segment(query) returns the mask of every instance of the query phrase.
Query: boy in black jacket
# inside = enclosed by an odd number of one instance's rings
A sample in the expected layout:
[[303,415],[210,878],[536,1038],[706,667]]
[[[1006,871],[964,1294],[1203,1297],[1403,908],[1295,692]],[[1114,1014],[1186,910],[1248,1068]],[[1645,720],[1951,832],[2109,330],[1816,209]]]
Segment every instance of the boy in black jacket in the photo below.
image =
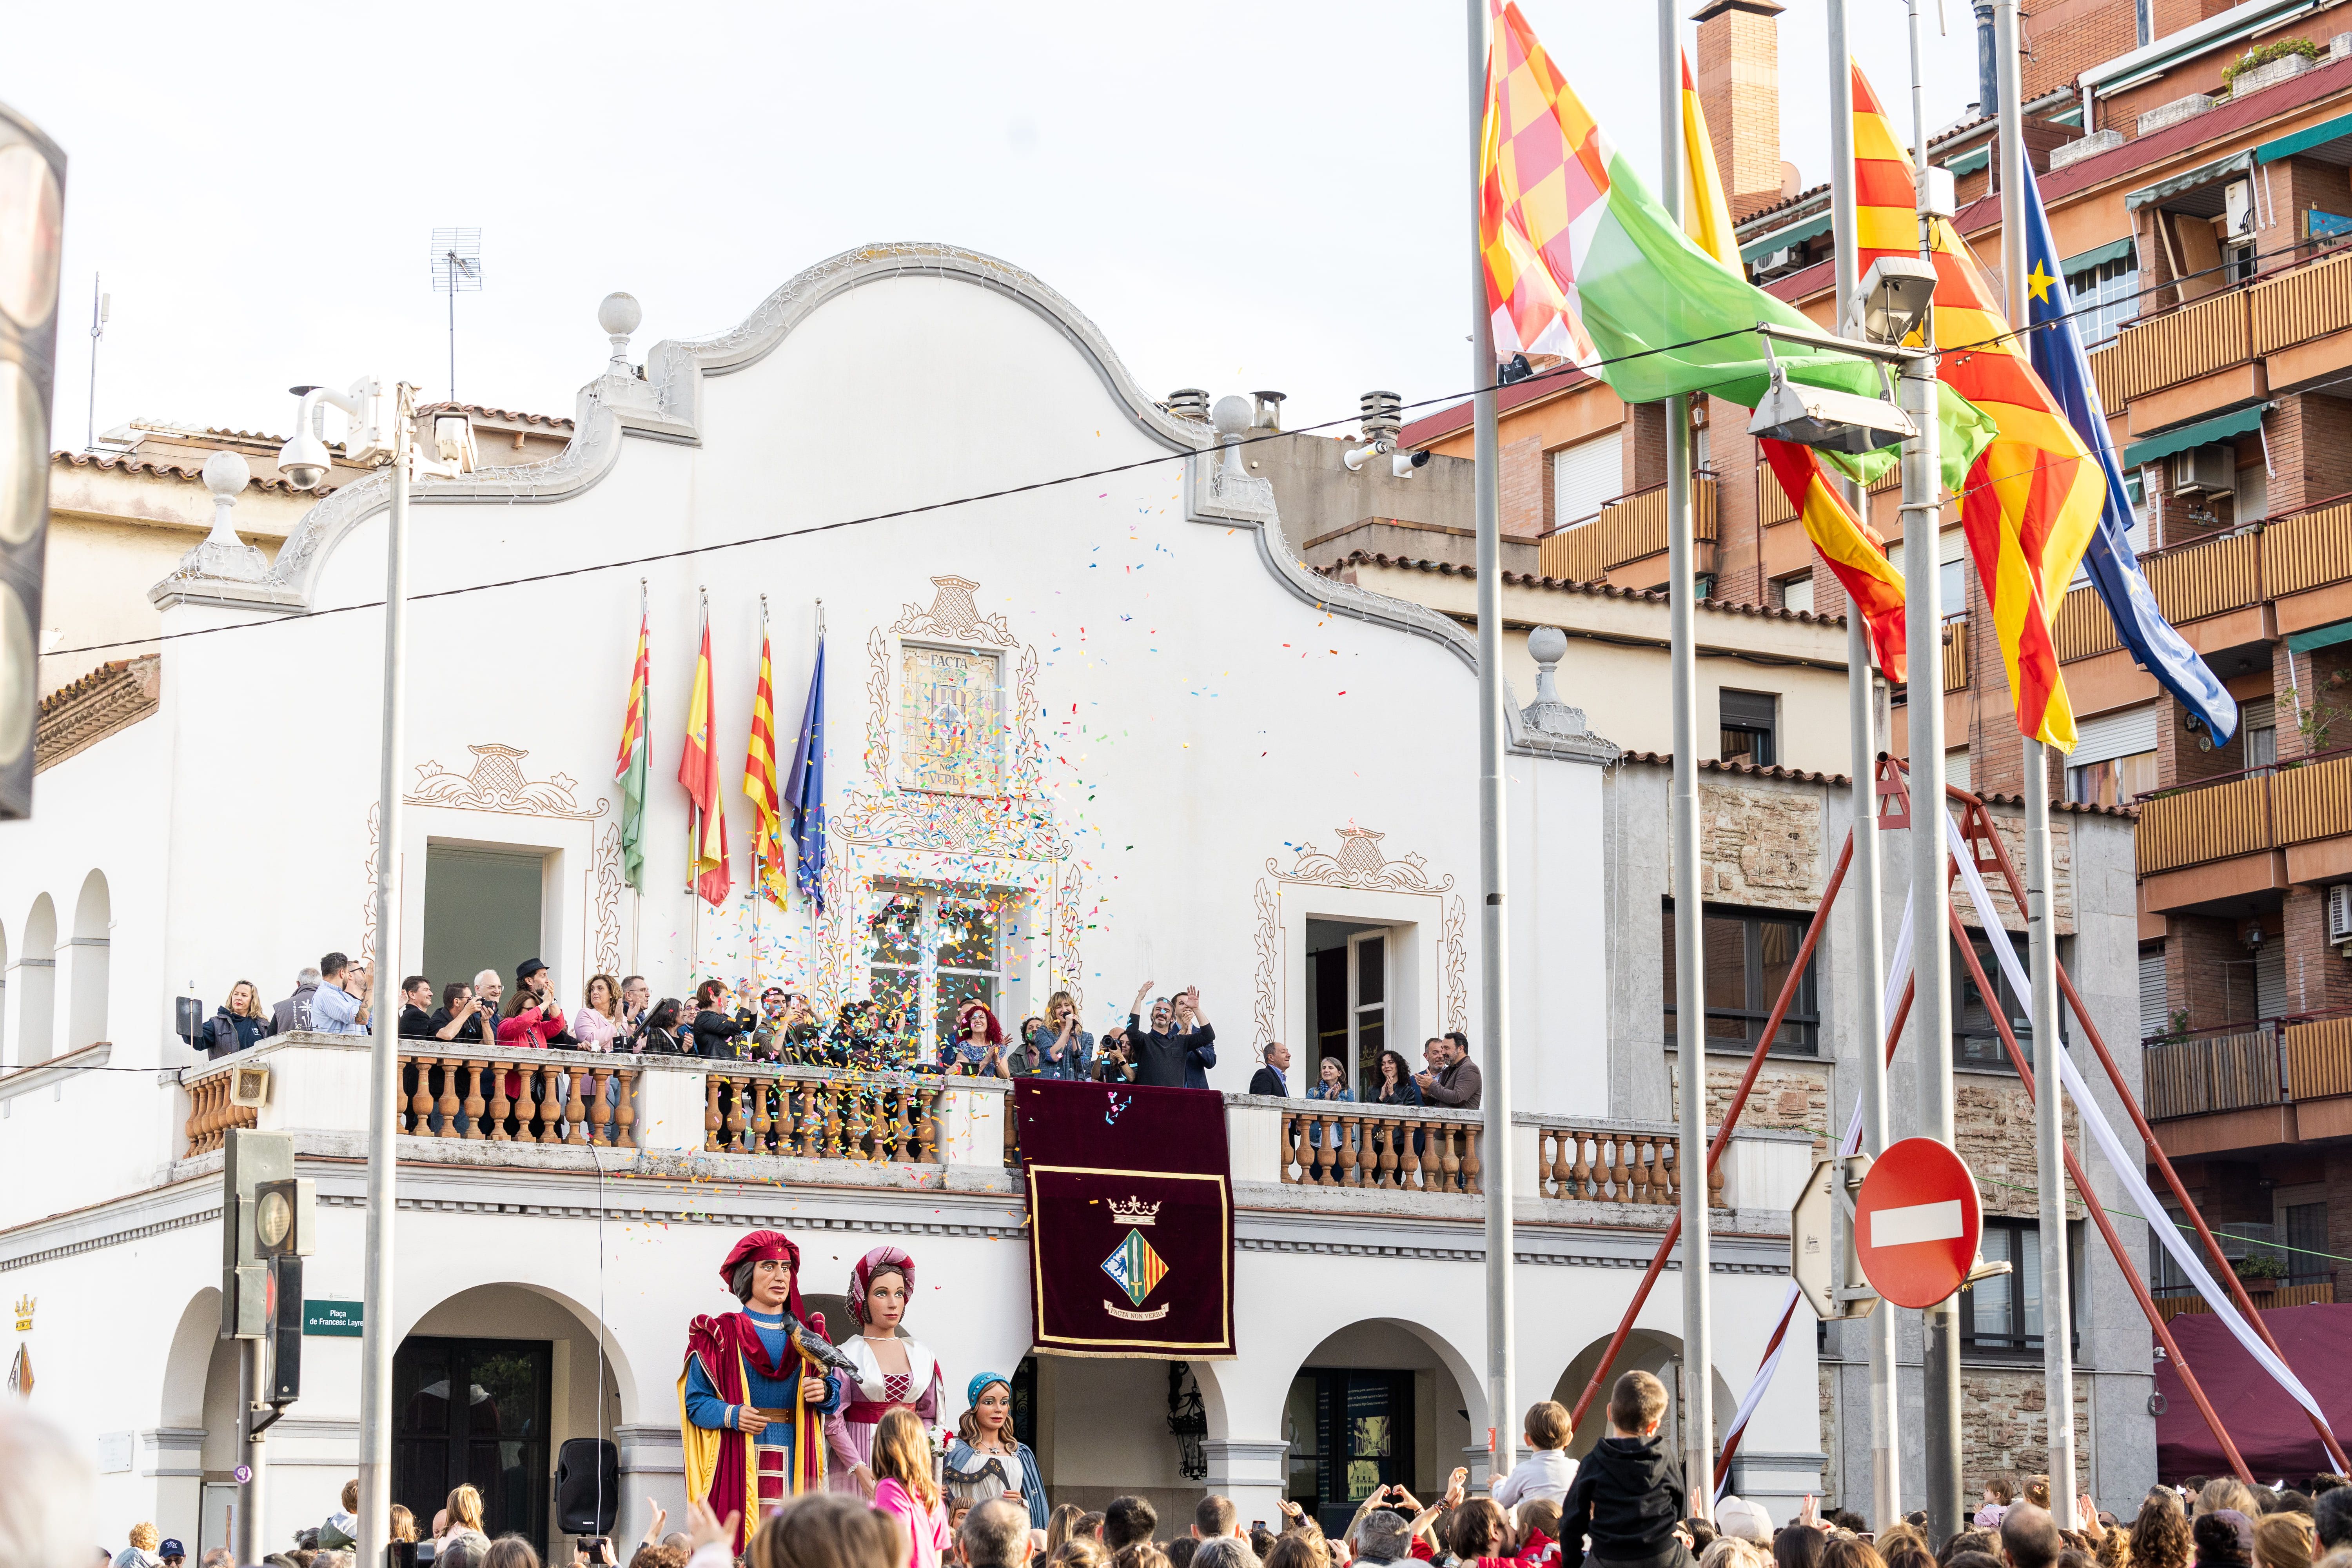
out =
[[1561,1505],[1560,1568],[1579,1568],[1589,1561],[1596,1568],[1687,1568],[1691,1559],[1674,1531],[1688,1511],[1683,1475],[1656,1436],[1668,1396],[1661,1381],[1650,1373],[1635,1371],[1623,1373],[1614,1385],[1607,1411],[1609,1433],[1582,1461]]

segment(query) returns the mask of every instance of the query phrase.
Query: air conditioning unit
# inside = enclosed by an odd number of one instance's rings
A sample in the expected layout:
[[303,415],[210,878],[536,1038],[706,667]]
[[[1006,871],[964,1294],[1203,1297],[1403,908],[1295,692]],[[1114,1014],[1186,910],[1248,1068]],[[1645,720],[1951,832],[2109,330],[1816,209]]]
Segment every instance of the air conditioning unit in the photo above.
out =
[[2327,888],[2326,918],[2327,940],[2334,944],[2352,943],[2352,883],[2337,883]]
[[2252,184],[2251,180],[2242,179],[2231,182],[2225,186],[2225,238],[2251,234],[2255,227]]
[[2235,456],[2233,448],[2217,444],[2191,448],[2173,455],[2171,494],[2176,497],[2234,494],[2235,488]]

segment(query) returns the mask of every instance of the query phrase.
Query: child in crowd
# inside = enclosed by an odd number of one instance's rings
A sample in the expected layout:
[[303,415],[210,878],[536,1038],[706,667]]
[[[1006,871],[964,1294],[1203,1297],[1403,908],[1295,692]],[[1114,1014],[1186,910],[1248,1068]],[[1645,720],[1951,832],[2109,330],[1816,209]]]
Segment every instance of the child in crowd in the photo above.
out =
[[1507,1510],[1528,1499],[1549,1499],[1556,1503],[1563,1500],[1577,1473],[1577,1465],[1566,1453],[1570,1436],[1568,1410],[1557,1401],[1546,1400],[1529,1406],[1524,1421],[1525,1440],[1531,1452],[1506,1476],[1496,1479],[1492,1487],[1493,1500]]
[[1614,1385],[1607,1411],[1608,1433],[1581,1463],[1561,1505],[1559,1559],[1562,1568],[1580,1568],[1589,1558],[1600,1568],[1612,1564],[1641,1564],[1644,1568],[1688,1568],[1690,1559],[1675,1529],[1689,1510],[1683,1475],[1657,1436],[1667,1396],[1662,1382],[1647,1372],[1622,1373]]
[[952,1546],[931,1460],[930,1446],[919,1418],[911,1409],[901,1406],[887,1411],[875,1431],[870,1468],[877,1482],[872,1506],[892,1518],[908,1537],[911,1548],[907,1568],[938,1568]]

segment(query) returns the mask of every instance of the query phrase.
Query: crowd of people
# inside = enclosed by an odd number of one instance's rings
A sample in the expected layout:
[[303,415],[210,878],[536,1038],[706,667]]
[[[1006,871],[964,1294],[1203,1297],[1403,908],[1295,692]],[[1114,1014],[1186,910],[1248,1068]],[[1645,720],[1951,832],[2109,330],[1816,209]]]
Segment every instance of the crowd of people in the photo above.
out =
[[[1044,1010],[1008,1030],[990,1005],[975,998],[957,1005],[946,1039],[928,1038],[905,1006],[852,999],[827,1018],[806,994],[712,978],[697,984],[690,1000],[655,996],[645,975],[592,974],[570,1008],[556,994],[552,970],[536,957],[516,966],[511,987],[496,969],[438,984],[421,973],[402,979],[396,1002],[399,1036],[428,1044],[506,1049],[548,1047],[605,1053],[670,1054],[853,1070],[1078,1080],[1205,1089],[1218,1044],[1197,985],[1158,996],[1147,980],[1123,1016],[1097,1036],[1081,1026],[1078,1002],[1067,989],[1053,992]],[[365,1035],[374,1026],[374,976],[370,964],[333,952],[299,973],[291,994],[269,1005],[253,981],[238,979],[195,1043],[215,1059],[245,1050],[273,1036],[295,1032]],[[1477,1110],[1482,1085],[1466,1035],[1456,1031],[1427,1040],[1419,1071],[1394,1050],[1381,1052],[1365,1103]],[[1249,1092],[1292,1099],[1289,1048],[1276,1041],[1265,1047]],[[1345,1062],[1326,1055],[1303,1099],[1355,1101]]]

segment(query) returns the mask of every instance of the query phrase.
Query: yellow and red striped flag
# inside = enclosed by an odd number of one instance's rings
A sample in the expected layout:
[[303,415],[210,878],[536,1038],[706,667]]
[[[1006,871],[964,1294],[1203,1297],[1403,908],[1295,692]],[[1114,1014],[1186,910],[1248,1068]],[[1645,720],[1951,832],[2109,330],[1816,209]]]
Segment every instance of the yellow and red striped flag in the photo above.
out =
[[710,631],[706,609],[690,701],[678,780],[690,797],[689,835],[689,869],[700,897],[715,906],[723,905],[732,886],[715,749],[715,701],[712,683]]
[[[1845,591],[1851,612],[1862,615],[1882,669],[1892,681],[1906,679],[1903,577],[1886,553],[1884,538],[1857,517],[1826,477],[1812,448],[1767,438],[1759,445],[1824,564]],[[1738,276],[1745,277],[1704,113],[1685,56],[1681,62],[1686,196],[1684,228],[1694,243]]]
[[648,712],[649,681],[648,620],[641,589],[641,620],[614,776],[622,787],[621,839],[625,880],[641,894],[644,890],[644,822],[649,768]]
[[751,721],[743,787],[755,810],[755,885],[775,906],[787,908],[786,860],[782,847],[782,811],[774,756],[771,651],[763,620],[761,655]]
[[[1939,218],[1933,224],[1931,251],[1937,274],[1934,324],[1943,382],[1994,421],[1997,434],[1972,465],[1961,493],[1961,515],[1970,553],[1985,587],[2021,732],[2071,751],[2077,734],[2051,633],[2053,620],[2105,507],[2104,472],[2031,364],[1951,222]],[[1885,255],[1916,256],[1914,181],[1910,158],[1857,65],[1851,67],[1860,271]]]

